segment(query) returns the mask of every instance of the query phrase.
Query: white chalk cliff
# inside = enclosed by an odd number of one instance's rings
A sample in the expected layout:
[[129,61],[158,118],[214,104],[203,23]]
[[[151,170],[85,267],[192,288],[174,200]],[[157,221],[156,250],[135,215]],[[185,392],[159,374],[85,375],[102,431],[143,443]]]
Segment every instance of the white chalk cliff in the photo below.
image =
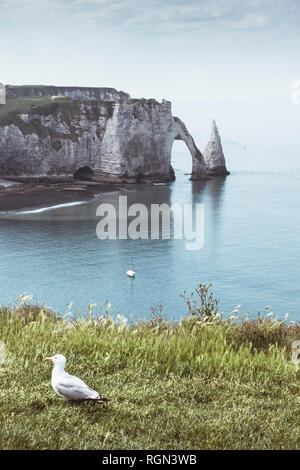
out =
[[215,120],[213,120],[211,130],[211,136],[209,141],[203,153],[205,164],[209,175],[226,175],[230,174],[226,168],[226,164],[221,142],[221,140]]
[[227,172],[221,146],[213,134],[218,147],[215,154],[213,145],[206,151],[206,161],[181,119],[172,117],[171,103],[164,100],[160,103],[155,100],[133,99],[120,95],[116,101],[95,100],[95,90],[90,100],[86,97],[91,91],[87,91],[84,99],[76,99],[72,94],[73,100],[58,102],[42,99],[41,104],[25,100],[21,110],[18,108],[6,115],[0,113],[0,175],[4,177],[35,178],[69,178],[83,168],[88,169],[89,177],[98,180],[123,182],[172,181],[175,177],[171,162],[172,147],[175,140],[183,140],[189,149],[192,159],[192,180],[208,179],[210,174],[218,174]]

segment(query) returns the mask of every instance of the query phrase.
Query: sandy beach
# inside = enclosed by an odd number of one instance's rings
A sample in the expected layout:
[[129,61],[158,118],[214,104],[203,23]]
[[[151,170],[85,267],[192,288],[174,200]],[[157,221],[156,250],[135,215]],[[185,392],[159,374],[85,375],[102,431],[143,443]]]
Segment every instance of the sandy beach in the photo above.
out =
[[116,185],[101,183],[97,184],[84,181],[76,181],[68,183],[47,183],[43,184],[35,183],[17,183],[15,184],[11,182],[7,183],[7,180],[1,180],[0,187],[0,212],[19,210],[36,207],[44,207],[85,200],[84,201],[91,200],[96,194],[114,191],[117,189]]

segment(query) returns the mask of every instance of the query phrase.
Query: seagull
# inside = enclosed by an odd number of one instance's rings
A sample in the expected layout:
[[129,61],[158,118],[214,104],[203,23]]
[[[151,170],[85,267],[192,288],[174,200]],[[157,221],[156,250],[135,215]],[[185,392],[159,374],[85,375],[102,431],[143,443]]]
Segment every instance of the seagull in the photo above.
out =
[[56,354],[51,357],[46,357],[45,359],[53,362],[54,366],[52,371],[52,375],[51,384],[55,392],[60,396],[69,400],[92,400],[101,403],[109,401],[109,399],[103,397],[97,392],[91,388],[87,385],[82,380],[75,376],[68,374],[65,370],[66,361],[66,357],[61,354]]

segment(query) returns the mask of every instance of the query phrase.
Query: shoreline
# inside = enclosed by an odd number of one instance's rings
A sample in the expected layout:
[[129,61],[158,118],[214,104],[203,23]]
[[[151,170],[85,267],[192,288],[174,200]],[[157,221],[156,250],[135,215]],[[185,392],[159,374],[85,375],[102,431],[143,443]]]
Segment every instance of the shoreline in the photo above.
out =
[[45,208],[64,204],[80,202],[87,202],[91,200],[100,193],[109,193],[121,188],[117,185],[109,183],[92,183],[84,181],[75,180],[71,182],[57,183],[18,183],[3,187],[0,191],[0,214],[12,211],[18,211],[37,208]]

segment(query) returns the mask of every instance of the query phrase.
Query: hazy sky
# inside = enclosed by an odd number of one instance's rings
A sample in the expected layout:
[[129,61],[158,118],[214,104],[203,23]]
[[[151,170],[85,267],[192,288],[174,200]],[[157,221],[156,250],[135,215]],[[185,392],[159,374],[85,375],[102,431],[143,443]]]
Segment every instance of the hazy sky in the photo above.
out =
[[300,0],[81,0],[0,0],[1,38],[1,65],[0,82],[16,84],[43,84],[101,86],[110,86],[127,91],[133,96],[163,98],[174,100],[210,99],[225,100],[266,100],[270,99],[289,100],[291,82],[300,78],[299,56],[300,52]]

